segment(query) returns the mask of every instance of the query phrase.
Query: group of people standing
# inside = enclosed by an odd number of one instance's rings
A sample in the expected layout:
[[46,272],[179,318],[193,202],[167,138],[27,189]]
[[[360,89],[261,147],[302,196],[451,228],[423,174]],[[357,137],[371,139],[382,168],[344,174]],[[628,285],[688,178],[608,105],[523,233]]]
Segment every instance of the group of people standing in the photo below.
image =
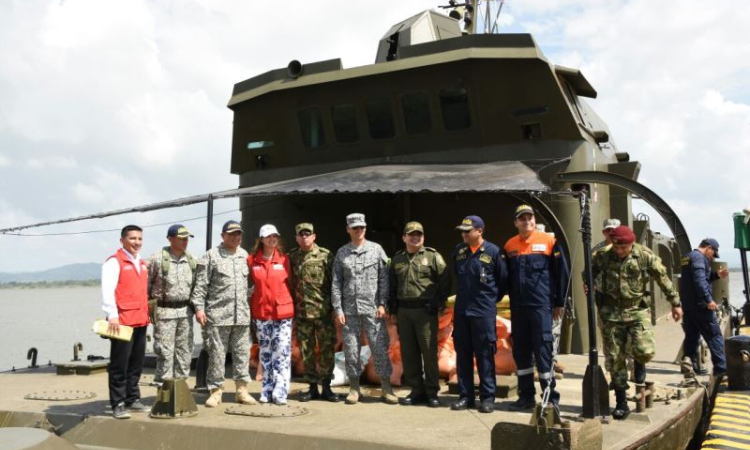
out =
[[[232,354],[236,402],[255,405],[256,400],[248,393],[251,334],[257,339],[263,376],[259,402],[286,405],[291,375],[292,333],[294,322],[309,389],[300,393],[299,401],[321,399],[337,403],[341,399],[331,390],[337,325],[341,327],[349,392],[344,402],[355,405],[362,397],[360,389],[362,334],[366,336],[381,383],[381,399],[389,404],[440,406],[437,352],[438,313],[444,309],[452,286],[447,263],[436,249],[425,246],[425,230],[419,222],[407,222],[402,235],[404,246],[390,261],[380,244],[367,240],[365,215],[355,212],[346,217],[346,230],[351,240],[334,254],[316,243],[314,224],[305,222],[295,226],[296,248],[285,254],[275,225],[263,225],[250,255],[241,246],[243,231],[240,223],[230,220],[222,226],[222,243],[197,260],[187,249],[190,232],[182,225],[172,225],[167,232],[168,245],[144,262],[139,255],[143,234],[140,228],[131,224],[121,231],[121,248],[104,264],[102,274],[102,305],[113,332],[122,324],[135,328],[130,342],[112,340],[109,370],[110,401],[115,418],[128,418],[130,411],[145,411],[138,386],[143,362],[151,298],[157,364],[155,382],[189,376],[193,342],[192,314],[203,329],[208,359],[207,385],[211,392],[204,406],[215,407],[222,402],[227,350]],[[457,283],[453,335],[456,353],[459,399],[450,406],[454,411],[475,407],[481,413],[493,413],[495,396],[496,305],[507,293],[510,297],[513,354],[517,367],[519,398],[508,406],[511,411],[529,410],[535,405],[534,366],[545,399],[556,407],[561,399],[555,388],[553,321],[561,319],[569,294],[569,270],[563,252],[553,235],[537,229],[533,207],[518,205],[513,214],[517,234],[500,247],[484,239],[485,223],[479,216],[468,216],[457,226],[462,238],[449,257]],[[653,333],[647,323],[648,300],[645,285],[648,275],[655,277],[674,307],[673,315],[677,321],[682,313],[677,294],[657,256],[636,243],[632,230],[623,226],[609,227],[605,225],[606,243],[595,250],[592,266],[605,354],[617,400],[615,418],[625,418],[628,412],[622,389],[627,389],[626,355],[636,360],[636,382],[645,377],[645,365],[654,354]],[[389,314],[397,323],[406,383],[412,389],[409,395],[398,399],[391,386],[390,342],[385,320]],[[683,262],[692,269],[691,280],[702,287],[698,298],[712,309],[705,286],[719,276],[693,254]],[[687,327],[686,354],[692,356],[695,335],[713,330],[702,316],[696,315]],[[698,250],[707,261],[718,255],[718,242],[707,239]],[[479,402],[477,406],[474,387],[474,360],[479,377]],[[714,370],[723,370],[717,356]]]

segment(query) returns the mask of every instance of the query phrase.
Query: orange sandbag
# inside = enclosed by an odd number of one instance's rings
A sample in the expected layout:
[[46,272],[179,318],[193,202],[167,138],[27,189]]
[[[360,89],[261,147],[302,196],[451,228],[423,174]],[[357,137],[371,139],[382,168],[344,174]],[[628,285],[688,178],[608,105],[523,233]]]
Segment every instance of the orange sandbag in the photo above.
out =
[[440,315],[438,323],[438,356],[439,376],[446,379],[455,381],[457,379],[456,364],[456,354],[452,337],[454,310],[452,305],[446,308],[442,315]]
[[495,370],[497,375],[511,375],[515,373],[517,368],[513,357],[511,345],[507,339],[497,340],[497,349],[495,355]]

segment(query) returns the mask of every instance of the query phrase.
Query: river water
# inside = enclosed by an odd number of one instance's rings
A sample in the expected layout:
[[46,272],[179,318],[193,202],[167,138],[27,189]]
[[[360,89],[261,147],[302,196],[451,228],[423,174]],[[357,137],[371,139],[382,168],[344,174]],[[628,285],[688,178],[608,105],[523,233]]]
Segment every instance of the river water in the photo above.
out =
[[[103,318],[103,313],[100,308],[100,289],[95,287],[85,288],[21,289],[0,289],[0,306],[2,310],[0,317],[0,371],[28,366],[29,362],[26,358],[28,349],[34,347],[38,349],[38,364],[43,364],[70,361],[73,357],[73,347],[76,342],[82,342],[84,349],[81,356],[94,355],[109,356],[109,341],[99,337],[90,330],[94,320]],[[730,295],[733,304],[740,306],[744,301],[742,295],[743,286],[741,272],[730,272]],[[195,333],[196,341],[200,341],[200,333]]]

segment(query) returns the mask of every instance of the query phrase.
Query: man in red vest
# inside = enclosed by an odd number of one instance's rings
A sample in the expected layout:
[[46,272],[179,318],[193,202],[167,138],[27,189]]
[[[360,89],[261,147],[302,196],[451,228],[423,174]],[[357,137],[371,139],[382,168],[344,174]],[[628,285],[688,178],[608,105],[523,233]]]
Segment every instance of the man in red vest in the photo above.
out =
[[139,251],[142,245],[143,234],[140,226],[128,225],[122,229],[120,241],[123,247],[108,258],[102,269],[102,308],[109,323],[109,332],[119,333],[120,325],[133,326],[133,333],[130,341],[111,339],[110,360],[108,371],[109,375],[109,393],[113,416],[118,419],[130,419],[129,411],[144,412],[150,410],[140,400],[139,380],[141,375],[146,345],[146,331],[149,323],[148,312],[148,271],[146,262],[140,259]]

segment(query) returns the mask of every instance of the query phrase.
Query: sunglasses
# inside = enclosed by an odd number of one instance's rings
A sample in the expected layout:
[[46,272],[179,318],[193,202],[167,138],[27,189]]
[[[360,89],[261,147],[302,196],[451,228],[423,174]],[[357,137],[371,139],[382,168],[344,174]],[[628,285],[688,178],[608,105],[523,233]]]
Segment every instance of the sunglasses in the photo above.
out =
[[301,232],[297,234],[299,235],[297,236],[304,238],[309,237],[313,234],[309,232]]
[[366,228],[363,226],[357,226],[355,227],[351,227],[351,229],[356,230],[362,230]]

